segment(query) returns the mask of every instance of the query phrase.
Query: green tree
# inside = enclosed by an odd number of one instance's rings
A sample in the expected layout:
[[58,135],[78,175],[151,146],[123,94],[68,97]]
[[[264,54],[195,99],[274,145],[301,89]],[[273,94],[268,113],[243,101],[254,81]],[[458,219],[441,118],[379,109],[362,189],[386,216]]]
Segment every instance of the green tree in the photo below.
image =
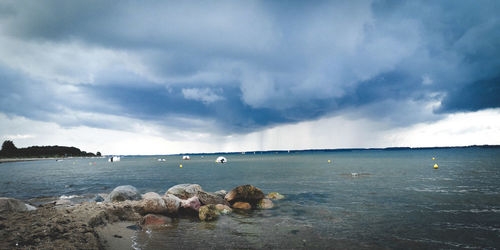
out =
[[96,155],[96,156],[101,157],[101,152],[97,152]]
[[5,156],[14,156],[17,154],[18,150],[18,149],[11,140],[7,140],[3,142],[1,152],[0,150],[0,155]]

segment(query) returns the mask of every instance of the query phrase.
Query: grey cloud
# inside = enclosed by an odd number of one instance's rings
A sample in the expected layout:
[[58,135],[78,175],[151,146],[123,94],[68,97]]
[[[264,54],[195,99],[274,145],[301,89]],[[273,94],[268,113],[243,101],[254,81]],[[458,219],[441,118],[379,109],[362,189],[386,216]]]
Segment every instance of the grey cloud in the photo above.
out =
[[[500,53],[497,43],[500,39],[499,3],[495,1],[462,2],[452,1],[426,2],[372,1],[321,1],[312,3],[252,1],[183,2],[131,1],[119,4],[109,1],[68,2],[55,0],[42,2],[6,1],[0,4],[0,24],[4,36],[36,44],[64,45],[70,43],[84,44],[79,49],[99,48],[131,56],[126,63],[136,63],[138,68],[119,66],[121,57],[111,62],[117,65],[102,64],[103,69],[83,75],[93,77],[92,87],[81,82],[80,96],[105,100],[100,108],[57,98],[51,105],[87,112],[113,113],[117,110],[133,118],[155,120],[158,114],[184,116],[202,119],[214,119],[229,114],[236,118],[230,120],[216,119],[219,127],[246,131],[282,123],[296,122],[356,110],[373,119],[388,119],[398,126],[433,119],[441,113],[462,110],[476,110],[500,106],[498,84]],[[441,106],[436,115],[413,112],[415,117],[403,119],[403,114],[421,104],[440,102]],[[25,116],[35,116],[39,100],[35,97],[26,106]],[[22,76],[29,81],[33,79],[35,88],[42,88],[51,83],[28,76]],[[22,99],[33,96],[8,84],[9,88]],[[69,72],[80,72],[77,65],[69,64]]]

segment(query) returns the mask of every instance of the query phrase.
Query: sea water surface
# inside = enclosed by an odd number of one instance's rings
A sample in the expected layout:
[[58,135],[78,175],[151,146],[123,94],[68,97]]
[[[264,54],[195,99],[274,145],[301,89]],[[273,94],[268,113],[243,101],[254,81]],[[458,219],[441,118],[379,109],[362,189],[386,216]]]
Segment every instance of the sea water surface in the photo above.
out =
[[[62,196],[92,199],[96,193],[110,192],[114,187],[121,185],[133,185],[143,193],[152,191],[162,194],[171,186],[182,183],[198,183],[207,191],[228,190],[243,184],[251,184],[260,188],[265,192],[278,192],[286,196],[285,200],[274,201],[275,207],[269,210],[257,210],[246,213],[234,213],[220,217],[217,221],[205,222],[185,218],[177,219],[167,229],[155,231],[135,231],[133,238],[133,247],[137,249],[222,248],[278,249],[323,248],[335,249],[414,248],[496,248],[500,246],[500,148],[452,148],[450,149],[386,150],[280,153],[266,154],[192,155],[189,161],[181,160],[181,156],[122,157],[120,162],[111,163],[104,159],[66,159],[62,161],[41,161],[6,163],[0,164],[0,196],[13,197],[36,203]],[[215,159],[221,155],[225,156],[229,162],[225,164],[216,164]],[[165,158],[166,162],[158,162],[157,158]],[[438,163],[438,170],[432,167]]]

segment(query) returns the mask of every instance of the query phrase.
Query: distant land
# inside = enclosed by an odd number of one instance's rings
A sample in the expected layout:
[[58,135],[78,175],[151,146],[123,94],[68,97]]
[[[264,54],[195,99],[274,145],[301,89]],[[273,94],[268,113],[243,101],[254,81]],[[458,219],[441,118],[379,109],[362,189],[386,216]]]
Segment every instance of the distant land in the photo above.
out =
[[2,143],[2,148],[0,151],[0,158],[51,158],[74,157],[90,157],[101,156],[101,152],[93,153],[82,151],[76,147],[58,146],[34,146],[23,148],[17,148],[11,140],[7,140]]
[[[38,158],[54,158],[77,157],[100,157],[102,153],[98,152],[95,154],[90,152],[82,151],[78,148],[65,146],[32,146],[24,148],[17,148],[12,141],[8,140],[3,142],[0,152],[0,159],[28,159],[35,160]],[[245,151],[205,153],[190,153],[168,154],[140,155],[123,155],[126,156],[134,156],[141,157],[169,155],[205,155],[228,154],[268,154],[287,153],[310,152],[337,152],[360,151],[371,151],[378,150],[387,151],[410,150],[423,150],[446,149],[473,148],[500,148],[500,145],[470,145],[468,146],[455,146],[433,147],[397,147],[375,148],[349,148],[327,149],[315,149],[289,150]]]

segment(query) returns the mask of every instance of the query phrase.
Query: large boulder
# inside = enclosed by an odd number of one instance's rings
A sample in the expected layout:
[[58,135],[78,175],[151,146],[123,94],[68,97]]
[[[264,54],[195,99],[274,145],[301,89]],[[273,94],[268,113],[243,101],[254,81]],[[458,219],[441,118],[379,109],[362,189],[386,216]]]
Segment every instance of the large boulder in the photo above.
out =
[[166,195],[169,194],[175,195],[181,199],[188,199],[192,197],[197,195],[199,191],[203,191],[200,185],[196,184],[179,184],[174,186],[167,190]]
[[0,212],[19,212],[36,210],[36,208],[21,201],[13,198],[0,197]]
[[170,194],[166,194],[168,195],[163,196],[163,201],[164,199],[167,210],[167,213],[173,214],[177,213],[181,205],[181,202],[182,200],[175,196]]
[[246,202],[251,204],[255,204],[261,200],[265,197],[263,192],[258,188],[254,186],[250,185],[242,185],[244,186],[239,186],[230,191],[227,195],[226,193],[225,199],[229,202],[232,203],[239,201]]
[[128,185],[123,185],[125,186],[119,186],[114,189],[108,196],[106,200],[106,201],[111,202],[117,202],[129,200],[139,200],[142,198],[140,194],[136,188],[132,186]]
[[223,197],[220,196],[213,193],[203,192],[205,191],[199,191],[197,195],[197,196],[202,204],[206,205],[211,204],[224,204],[226,203]]
[[193,211],[198,211],[201,205],[201,204],[197,196],[195,196],[185,200],[181,200],[181,204],[182,208],[186,209],[195,210]]
[[160,214],[168,212],[168,208],[167,207],[164,199],[158,194],[154,192],[148,192],[142,196],[143,199],[139,202],[138,202],[136,206],[136,210],[141,214],[145,214],[152,213]]
[[209,205],[205,205],[200,207],[199,212],[199,219],[202,221],[209,221],[214,220],[218,218],[220,214],[215,205],[211,204]]

